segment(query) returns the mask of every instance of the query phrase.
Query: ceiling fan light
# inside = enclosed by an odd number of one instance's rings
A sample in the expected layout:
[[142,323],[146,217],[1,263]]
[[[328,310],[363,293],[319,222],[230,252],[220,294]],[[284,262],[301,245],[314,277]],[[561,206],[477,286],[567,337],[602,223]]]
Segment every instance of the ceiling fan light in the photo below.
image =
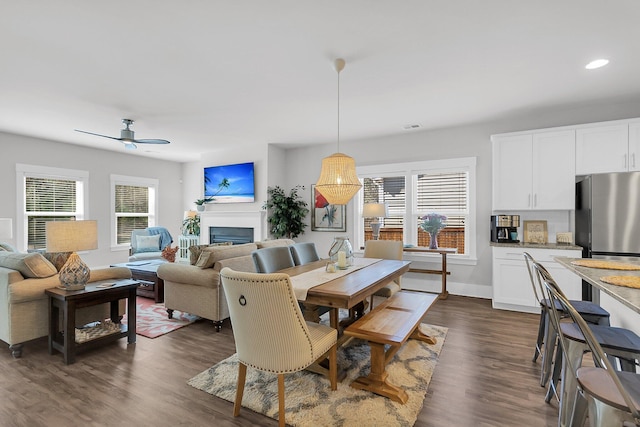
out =
[[362,186],[357,176],[355,161],[353,158],[342,153],[335,153],[322,160],[320,176],[316,184],[316,188],[327,200],[330,204],[341,205],[347,204],[350,199],[359,191]]
[[137,145],[131,142],[124,142],[125,148],[127,150],[135,150],[137,147]]

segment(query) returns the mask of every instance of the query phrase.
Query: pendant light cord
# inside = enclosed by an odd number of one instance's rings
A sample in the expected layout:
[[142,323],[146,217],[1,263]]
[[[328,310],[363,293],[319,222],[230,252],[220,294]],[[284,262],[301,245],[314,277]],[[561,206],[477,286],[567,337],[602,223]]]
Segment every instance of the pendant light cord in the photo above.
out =
[[343,70],[346,63],[344,59],[339,58],[334,61],[334,67],[337,72],[338,76],[337,91],[337,132],[337,152],[340,152],[340,72]]

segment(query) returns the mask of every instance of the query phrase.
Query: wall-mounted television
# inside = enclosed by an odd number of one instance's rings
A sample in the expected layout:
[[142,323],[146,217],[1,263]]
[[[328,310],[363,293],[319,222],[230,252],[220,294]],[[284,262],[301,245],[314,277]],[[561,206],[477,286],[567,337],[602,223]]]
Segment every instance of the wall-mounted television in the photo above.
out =
[[214,197],[211,203],[232,203],[255,202],[254,173],[254,162],[219,166],[213,166],[204,168],[204,197]]

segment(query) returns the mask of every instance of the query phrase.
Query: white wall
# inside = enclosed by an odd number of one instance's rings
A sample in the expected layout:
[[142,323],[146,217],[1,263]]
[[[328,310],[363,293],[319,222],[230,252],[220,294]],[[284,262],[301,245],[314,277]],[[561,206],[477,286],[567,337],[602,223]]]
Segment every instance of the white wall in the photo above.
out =
[[181,177],[182,166],[178,163],[158,160],[130,154],[103,150],[4,133],[0,133],[0,201],[0,217],[13,218],[14,238],[9,242],[16,246],[15,228],[17,219],[16,192],[16,163],[62,168],[85,170],[89,172],[89,215],[87,219],[94,219],[98,221],[99,235],[99,249],[81,254],[83,260],[91,267],[107,266],[114,263],[126,262],[128,258],[128,250],[112,251],[110,247],[110,175],[115,174],[158,179],[159,202],[157,223],[168,228],[174,238],[174,246],[177,245],[183,211],[180,201],[182,192]]
[[[463,265],[450,262],[448,288],[450,293],[491,298],[491,249],[489,245],[489,227],[491,211],[491,190],[492,168],[490,136],[494,134],[567,125],[628,118],[640,117],[640,100],[631,100],[623,103],[609,104],[605,102],[539,111],[535,110],[507,113],[503,119],[488,122],[428,131],[420,131],[393,136],[341,143],[341,151],[354,157],[358,166],[389,163],[468,157],[477,157],[477,200],[476,217],[477,265]],[[319,174],[321,159],[335,151],[335,143],[286,150],[287,176],[287,187],[301,184],[308,187],[303,196],[310,201],[309,184],[315,183]],[[439,275],[407,274],[402,286],[435,291],[440,288]],[[309,227],[306,233],[296,240],[316,242],[320,254],[327,254],[334,237],[346,233],[311,232]],[[550,224],[555,224],[556,231],[566,231],[565,226],[572,227],[572,212],[556,213],[549,213]],[[352,207],[352,202],[347,207],[347,235],[353,240]],[[418,268],[439,268],[439,262],[429,263],[415,263]],[[529,214],[517,211],[527,219]]]

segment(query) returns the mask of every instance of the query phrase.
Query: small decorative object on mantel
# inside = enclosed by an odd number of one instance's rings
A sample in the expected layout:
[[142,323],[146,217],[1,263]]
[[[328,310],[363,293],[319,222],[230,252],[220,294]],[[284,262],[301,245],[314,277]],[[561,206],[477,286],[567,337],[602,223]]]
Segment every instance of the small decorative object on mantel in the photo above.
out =
[[161,256],[169,262],[175,262],[176,254],[177,250],[178,251],[179,247],[177,245],[174,249],[170,247],[172,246],[168,245],[162,250],[162,252]]
[[420,225],[421,228],[430,235],[429,249],[438,249],[437,235],[440,231],[446,227],[446,223],[447,217],[444,215],[436,213],[430,213],[421,217],[422,222]]

